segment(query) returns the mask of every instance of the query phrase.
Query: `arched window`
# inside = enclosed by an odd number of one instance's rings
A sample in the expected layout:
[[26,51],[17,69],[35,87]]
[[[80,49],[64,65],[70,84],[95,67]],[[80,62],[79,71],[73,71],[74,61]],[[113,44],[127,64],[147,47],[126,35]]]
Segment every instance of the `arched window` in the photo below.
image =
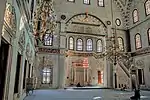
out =
[[150,0],[147,0],[145,3],[145,5],[146,15],[149,15],[150,13]]
[[136,49],[138,49],[142,47],[141,38],[140,34],[138,32],[135,36],[135,43]]
[[53,35],[51,34],[46,33],[44,36],[44,45],[48,46],[52,46],[53,39]]
[[86,4],[90,4],[90,0],[83,0],[83,3]]
[[82,49],[83,51],[83,40],[81,39],[77,39],[77,50],[81,51]]
[[123,38],[119,37],[118,36],[118,41],[119,49],[122,51],[124,51],[124,45]]
[[148,40],[150,46],[150,27],[147,32],[148,32]]
[[136,9],[134,9],[133,14],[133,22],[135,23],[139,21],[139,19],[138,10]]
[[97,52],[102,52],[103,51],[103,47],[102,40],[100,38],[97,42]]
[[43,76],[42,83],[47,84],[51,83],[51,82],[52,78],[51,80],[52,73],[52,69],[50,68],[45,67],[42,71]]
[[86,43],[87,49],[86,47],[87,51],[92,51],[93,47],[93,43],[92,39],[87,39]]
[[97,0],[98,6],[103,7],[104,5],[104,0]]
[[72,50],[74,49],[74,38],[73,37],[69,37],[69,49]]

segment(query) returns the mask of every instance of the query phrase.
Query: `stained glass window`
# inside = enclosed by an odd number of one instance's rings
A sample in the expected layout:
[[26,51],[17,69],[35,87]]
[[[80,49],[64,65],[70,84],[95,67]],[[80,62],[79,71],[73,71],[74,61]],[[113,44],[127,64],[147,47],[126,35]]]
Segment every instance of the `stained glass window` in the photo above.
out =
[[70,37],[69,40],[69,49],[73,50],[74,48],[74,41],[73,37]]
[[51,34],[45,34],[44,39],[44,45],[48,46],[52,46],[53,39],[53,35]]
[[135,41],[136,49],[138,49],[142,47],[141,41],[141,37],[140,34],[136,34],[135,37]]
[[90,4],[90,0],[84,0],[83,3],[86,4]]
[[45,67],[43,70],[43,79],[42,83],[47,84],[49,84],[51,80],[52,69]]
[[100,38],[97,42],[97,52],[102,52],[103,51],[103,47],[102,40]]
[[138,10],[136,9],[134,9],[133,14],[133,22],[135,23],[139,21]]
[[150,13],[150,0],[147,0],[145,3],[145,5],[146,15],[149,15]]
[[83,40],[81,39],[77,39],[77,50],[83,50]]
[[93,43],[92,39],[87,39],[87,51],[92,51],[93,47]]
[[98,6],[99,6],[103,7],[104,5],[104,0],[98,0]]
[[124,45],[123,38],[119,37],[118,36],[118,41],[119,49],[122,51],[124,51]]

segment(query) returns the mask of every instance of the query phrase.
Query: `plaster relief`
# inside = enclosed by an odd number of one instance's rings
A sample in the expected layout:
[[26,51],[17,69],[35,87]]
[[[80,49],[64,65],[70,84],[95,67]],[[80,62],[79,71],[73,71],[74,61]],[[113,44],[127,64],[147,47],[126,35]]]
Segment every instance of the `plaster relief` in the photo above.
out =
[[4,20],[7,25],[13,32],[14,35],[16,32],[17,23],[16,16],[15,9],[11,4],[7,3],[6,6],[6,8],[4,16]]

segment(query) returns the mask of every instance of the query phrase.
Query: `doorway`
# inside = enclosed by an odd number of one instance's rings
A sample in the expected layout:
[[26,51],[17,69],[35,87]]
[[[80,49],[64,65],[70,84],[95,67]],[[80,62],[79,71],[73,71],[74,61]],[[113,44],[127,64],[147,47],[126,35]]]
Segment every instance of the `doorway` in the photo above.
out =
[[1,94],[0,99],[1,100],[3,99],[4,92],[5,82],[6,72],[7,64],[8,54],[9,48],[9,44],[5,43],[7,42],[2,41],[1,43],[0,52],[0,96]]
[[14,93],[18,93],[18,87],[19,89],[18,85],[19,87],[19,83],[20,71],[20,67],[22,55],[21,57],[20,53],[18,53],[17,60],[16,71],[15,80]]
[[144,83],[144,70],[142,69],[138,69],[138,77],[139,85],[145,84]]
[[103,84],[103,71],[98,71],[98,84]]

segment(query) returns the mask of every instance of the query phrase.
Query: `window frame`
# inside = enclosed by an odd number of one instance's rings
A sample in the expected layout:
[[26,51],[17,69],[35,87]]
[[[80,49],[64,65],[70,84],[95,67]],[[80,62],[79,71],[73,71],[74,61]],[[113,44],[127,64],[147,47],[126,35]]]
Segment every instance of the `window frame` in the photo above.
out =
[[119,50],[124,51],[125,51],[124,44],[124,39],[121,37],[116,38],[119,39],[120,38],[122,42],[122,44],[123,50],[120,49],[119,41],[118,40]]
[[[134,9],[132,13],[132,17],[133,21],[134,24],[138,22],[139,20],[139,14],[138,9]],[[137,11],[136,16],[137,14],[137,21],[135,21],[135,19],[134,12]]]
[[[87,38],[86,41],[86,51],[90,52],[93,51],[93,42],[92,38]],[[87,44],[89,39],[90,41],[91,39],[91,45],[89,45]],[[91,46],[91,50],[88,50],[88,47]]]
[[88,5],[90,5],[91,1],[90,3],[90,0],[89,1],[89,3],[85,3],[85,0],[83,0],[83,4]]
[[[51,76],[52,73],[53,75],[52,70],[52,68],[50,68],[45,67],[42,69],[42,84],[51,84],[51,79],[50,81]],[[49,82],[46,80],[46,82],[43,81],[44,77],[46,78],[44,79],[47,79],[49,78]],[[47,70],[45,71],[44,73],[44,68]],[[49,70],[51,70],[51,72],[46,71]],[[50,75],[48,76],[47,74],[49,73]],[[45,73],[46,75],[44,76]]]
[[[84,46],[83,39],[81,38],[77,38],[76,43],[76,50],[79,51],[83,51]],[[82,41],[82,50],[78,50],[78,40],[81,39]]]
[[147,33],[148,41],[149,46],[150,44],[150,28],[148,28]]
[[[135,49],[138,50],[136,49],[141,49],[142,47],[142,43],[141,36],[138,32],[137,35],[136,33],[134,38],[135,42]],[[139,35],[140,37],[140,39],[141,47],[137,48],[136,36]]]
[[[96,42],[96,52],[98,53],[102,53],[103,51],[103,40],[102,39],[98,39]],[[98,51],[98,41],[101,41],[102,49],[102,51]]]
[[[74,39],[71,35],[69,38],[68,44],[69,50],[74,50]],[[73,40],[73,49],[70,48],[70,41],[71,37]]]
[[[150,2],[149,0],[146,0],[144,4],[145,14],[146,16],[150,15],[150,11],[148,15],[147,11],[146,4],[148,1]],[[149,7],[149,9],[150,9],[150,8]]]
[[[122,24],[120,19],[118,18],[116,18],[115,22],[117,26],[122,26],[120,25]],[[120,24],[118,25],[117,22],[118,20]]]
[[105,5],[104,0],[102,0],[103,2],[103,6],[100,6],[99,4],[99,0],[97,0],[97,6],[100,7],[104,7]]
[[[47,33],[45,33],[43,37],[44,44],[43,42],[44,46],[53,46],[53,34]],[[45,38],[46,34],[49,34],[49,37],[51,34],[51,44],[50,45],[46,45],[45,42]],[[49,41],[50,43],[50,40]]]

